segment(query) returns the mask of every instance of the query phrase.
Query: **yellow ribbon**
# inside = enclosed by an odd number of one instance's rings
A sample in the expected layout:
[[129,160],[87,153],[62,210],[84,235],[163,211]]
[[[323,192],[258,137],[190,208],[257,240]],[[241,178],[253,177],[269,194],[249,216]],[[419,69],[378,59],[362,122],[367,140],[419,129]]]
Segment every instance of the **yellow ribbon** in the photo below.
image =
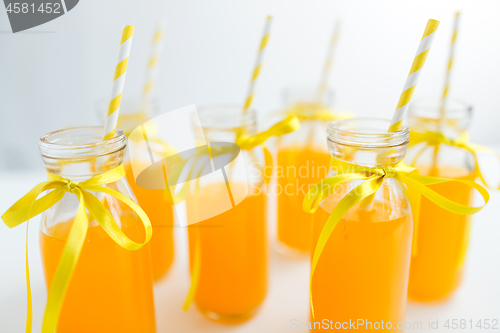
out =
[[[257,146],[262,145],[268,139],[273,136],[279,136],[287,134],[300,128],[300,123],[296,117],[291,116],[275,124],[267,130],[255,135],[249,135],[241,129],[237,129],[235,144],[239,146],[241,150],[251,150]],[[203,168],[199,168],[193,167],[198,163],[192,161],[197,160],[203,163],[208,161],[205,150],[200,149],[190,157],[184,160],[180,156],[177,160],[171,171],[167,175],[171,183],[176,183],[189,161],[190,166],[186,179],[198,179],[203,172]],[[233,153],[235,149],[230,145],[225,146],[209,146],[209,151],[210,157],[216,156],[220,156],[226,153]],[[178,193],[174,195],[175,202],[180,202],[185,198],[189,189],[188,183],[186,181]],[[264,145],[264,156],[266,165],[272,165],[272,158],[268,149]],[[265,172],[263,172],[267,182],[270,177],[266,177]]]
[[[66,192],[74,193],[79,201],[78,210],[72,225],[48,294],[47,303],[42,326],[42,333],[51,333],[55,332],[66,292],[79,257],[86,236],[88,225],[88,217],[85,210],[86,208],[90,214],[116,243],[127,250],[138,250],[150,240],[152,233],[152,229],[149,219],[142,209],[133,201],[117,191],[101,186],[107,184],[115,182],[125,176],[125,171],[123,165],[81,182],[74,182],[68,179],[48,173],[48,180],[37,185],[7,210],[1,217],[5,224],[10,228],[16,227],[26,221],[28,226],[29,219],[45,211],[61,200]],[[114,197],[129,206],[140,218],[144,226],[146,236],[144,243],[137,243],[128,238],[120,228],[110,213],[100,201],[88,191],[100,192]],[[28,252],[26,248],[27,305],[26,332],[31,332],[32,326],[32,303],[29,279]],[[36,198],[44,191],[50,191],[40,199]]]
[[[318,261],[327,242],[335,227],[340,220],[355,204],[368,197],[375,194],[382,184],[385,177],[391,177],[407,185],[439,206],[454,213],[467,215],[476,213],[484,207],[490,198],[486,189],[472,181],[448,179],[447,178],[422,176],[417,169],[400,162],[393,166],[375,167],[369,167],[358,165],[332,158],[331,166],[338,174],[327,178],[312,187],[307,194],[303,202],[303,210],[309,213],[314,213],[318,208],[320,202],[331,194],[344,183],[356,180],[364,181],[349,192],[340,200],[331,213],[324,226],[318,239],[311,263],[310,288],[310,300],[312,313],[314,319],[314,311],[312,293],[312,280]],[[465,184],[477,190],[486,202],[483,206],[477,208],[459,204],[442,196],[427,186],[447,182],[457,182]]]
[[291,115],[272,126],[267,130],[252,136],[251,136],[244,132],[239,132],[235,142],[242,150],[250,150],[261,144],[264,152],[265,164],[264,169],[262,173],[264,177],[266,184],[270,183],[271,174],[267,175],[265,171],[266,166],[272,166],[272,155],[264,144],[270,137],[274,136],[279,137],[297,130],[300,128],[300,123],[298,117]]
[[416,155],[412,164],[412,166],[425,150],[429,147],[437,147],[442,144],[464,149],[471,153],[473,157],[475,166],[474,171],[484,185],[490,189],[500,190],[500,185],[496,187],[490,186],[486,181],[479,166],[477,154],[481,152],[490,154],[496,157],[500,162],[500,154],[492,149],[478,145],[474,145],[469,143],[467,132],[462,132],[458,139],[454,140],[448,138],[441,133],[432,131],[422,132],[411,131],[410,136],[410,142],[409,146],[411,147],[421,143],[426,143],[423,147]]
[[257,146],[262,144],[268,139],[273,136],[279,136],[290,133],[299,129],[300,127],[300,123],[298,117],[292,115],[275,124],[267,130],[262,132],[255,135],[249,135],[245,132],[239,131],[235,143],[237,145],[242,149],[247,150],[252,149]]
[[[287,134],[300,128],[300,123],[297,117],[293,116],[290,116],[285,119],[277,123],[265,131],[251,136],[240,130],[237,133],[237,138],[235,142],[242,150],[250,150],[263,143],[272,136],[279,136]],[[191,283],[189,291],[183,306],[183,310],[187,311],[194,299],[199,282],[201,266],[201,256],[200,237],[199,230],[196,230],[195,239],[195,245]],[[271,155],[267,149],[263,146],[266,162],[267,163],[272,163]],[[179,175],[186,162],[180,164],[178,169],[174,170],[175,178]],[[222,154],[225,147],[219,147],[215,148],[211,148],[211,155],[215,154],[212,150],[217,149],[222,150],[216,153],[218,154]],[[188,186],[183,186],[180,193],[188,190]],[[190,174],[194,171],[191,167]],[[200,157],[196,155],[192,157]],[[263,172],[264,176],[265,178],[265,172]]]

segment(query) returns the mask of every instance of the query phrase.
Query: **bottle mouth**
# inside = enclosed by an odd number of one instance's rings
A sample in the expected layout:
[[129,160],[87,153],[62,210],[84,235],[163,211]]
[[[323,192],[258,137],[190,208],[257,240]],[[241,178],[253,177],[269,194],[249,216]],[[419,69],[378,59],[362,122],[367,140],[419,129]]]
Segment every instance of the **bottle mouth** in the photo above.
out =
[[311,87],[302,87],[292,87],[284,90],[282,94],[284,103],[286,107],[293,107],[299,104],[306,104],[311,105],[318,104],[322,106],[327,108],[332,106],[335,95],[333,89],[326,89],[320,97],[318,94],[318,89]]
[[[143,123],[152,118],[159,115],[159,106],[157,100],[153,98],[148,99],[122,99],[120,106],[120,112],[118,122],[118,126],[125,131],[127,135]],[[109,102],[107,99],[101,99],[96,106],[96,115],[100,124],[104,124],[106,118]]]
[[400,146],[408,144],[409,140],[409,128],[404,124],[400,130],[393,132],[387,132],[391,122],[385,119],[371,118],[354,118],[350,119],[344,119],[331,122],[327,128],[328,140],[334,143],[347,146],[369,148],[388,148]]
[[95,127],[89,126],[87,127],[78,127],[65,129],[49,133],[41,137],[39,141],[39,149],[42,156],[52,158],[83,159],[93,157],[101,156],[113,153],[125,148],[126,144],[126,137],[124,133],[121,129],[117,128],[115,132],[115,136],[106,140],[102,140],[102,136],[104,131],[104,127]]
[[[121,100],[120,107],[120,116],[141,113],[147,114],[149,116],[153,116],[157,115],[159,106],[158,102],[155,98],[147,99],[134,99],[126,98]],[[109,103],[109,99],[101,99],[96,103],[96,107],[97,115],[98,119],[104,121],[106,116]]]
[[[228,104],[212,104],[203,106],[198,108],[198,114],[199,120],[203,129],[222,130],[232,129],[244,127],[251,127],[256,125],[256,110],[250,109],[243,113],[243,105],[226,103]],[[197,122],[193,119],[193,125]]]
[[408,121],[412,130],[447,132],[465,131],[469,127],[473,112],[473,106],[460,100],[450,100],[443,106],[440,100],[434,99],[422,99],[422,100],[413,101],[409,108]]
[[472,115],[473,109],[472,105],[460,100],[449,100],[443,105],[441,101],[436,99],[421,99],[411,103],[409,109],[409,118],[417,117],[432,120],[446,119],[451,120],[456,120],[466,118],[470,118]]

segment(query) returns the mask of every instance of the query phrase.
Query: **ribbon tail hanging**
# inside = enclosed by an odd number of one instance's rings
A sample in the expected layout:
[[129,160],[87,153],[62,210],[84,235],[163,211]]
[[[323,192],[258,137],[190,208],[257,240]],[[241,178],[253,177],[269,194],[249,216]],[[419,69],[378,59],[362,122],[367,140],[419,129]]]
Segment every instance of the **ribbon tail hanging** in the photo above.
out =
[[[356,204],[365,198],[377,192],[383,181],[383,176],[372,176],[370,179],[357,186],[342,198],[335,207],[322,229],[315,247],[311,264],[310,285],[310,296],[311,310],[314,320],[315,316],[312,293],[312,283],[313,277],[317,264],[329,238],[341,218]],[[334,185],[334,187],[339,187],[342,183],[351,180],[345,180]],[[369,178],[360,176],[357,180],[365,180]]]
[[43,321],[42,333],[52,333],[57,331],[57,326],[66,292],[69,285],[86,237],[88,222],[84,206],[82,192],[79,190],[74,190],[74,194],[77,195],[79,202],[78,210],[71,228],[53,279],[50,284],[50,287],[47,298],[47,303]]
[[193,266],[191,276],[191,283],[189,291],[183,306],[183,310],[187,311],[194,300],[197,290],[199,283],[201,268],[201,243],[200,232],[199,227],[193,227],[192,229],[194,232],[194,255]]

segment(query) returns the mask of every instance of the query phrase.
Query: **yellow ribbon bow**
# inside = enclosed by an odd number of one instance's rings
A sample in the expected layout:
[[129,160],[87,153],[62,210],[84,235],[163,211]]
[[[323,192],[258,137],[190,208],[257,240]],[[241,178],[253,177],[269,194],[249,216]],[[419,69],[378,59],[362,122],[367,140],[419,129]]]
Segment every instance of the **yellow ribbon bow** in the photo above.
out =
[[427,143],[416,155],[412,164],[412,166],[425,150],[430,147],[437,147],[442,144],[464,149],[470,152],[473,156],[475,167],[474,169],[476,174],[484,185],[488,188],[498,190],[500,190],[500,185],[497,187],[490,186],[486,181],[480,169],[478,161],[477,153],[481,152],[490,154],[497,157],[500,162],[500,154],[489,148],[477,145],[470,144],[469,142],[467,133],[463,132],[458,139],[454,140],[448,138],[441,133],[432,131],[422,132],[411,131],[410,136],[410,142],[409,146],[411,147],[421,143]]
[[[300,128],[300,122],[296,116],[290,116],[272,126],[267,130],[258,134],[250,136],[244,132],[240,131],[237,132],[237,137],[235,144],[244,150],[250,150],[263,143],[272,136],[279,136],[287,134]],[[190,288],[183,307],[184,311],[188,310],[195,296],[199,281],[201,266],[201,251],[200,246],[199,231],[196,229],[195,241],[194,258],[191,283]],[[217,148],[211,148],[210,154],[215,156],[222,155],[226,149],[226,147],[219,147]],[[267,166],[273,161],[268,150],[264,146],[264,152]],[[174,171],[176,178],[180,174],[180,170]],[[184,168],[185,162],[179,166]],[[185,188],[187,192],[187,187],[183,186],[182,192]],[[194,172],[192,167],[189,173]],[[219,149],[215,153],[214,149]],[[200,168],[197,172],[201,173]]]
[[300,127],[300,123],[298,117],[294,115],[287,116],[288,117],[272,126],[267,130],[255,135],[250,136],[247,133],[241,132],[238,133],[237,138],[235,142],[241,149],[251,149],[255,147],[264,143],[268,139],[273,136],[279,136],[290,133],[299,129]]
[[[66,192],[74,193],[79,201],[78,210],[72,225],[62,254],[48,294],[42,329],[42,333],[51,333],[55,332],[66,292],[85,240],[88,224],[88,217],[85,208],[112,239],[123,248],[134,251],[139,249],[149,241],[152,235],[152,229],[149,219],[142,209],[133,201],[117,191],[108,188],[100,185],[112,183],[124,177],[125,173],[124,166],[120,166],[81,182],[74,182],[68,179],[48,173],[48,180],[37,185],[7,210],[1,217],[5,224],[10,228],[16,227],[26,221],[28,226],[29,219],[45,211],[62,199]],[[100,192],[114,197],[129,206],[139,217],[145,229],[145,242],[137,243],[128,238],[117,224],[110,213],[99,200],[88,191]],[[27,311],[26,332],[31,332],[32,326],[32,305],[28,261],[28,246],[26,242]],[[50,191],[40,199],[36,198],[44,191]]]
[[[168,180],[170,184],[177,184],[177,183],[182,174],[186,180],[199,179],[204,170],[203,165],[210,165],[209,158],[217,157],[226,154],[235,154],[234,145],[238,145],[241,150],[250,150],[264,143],[268,139],[273,136],[279,136],[287,134],[300,128],[300,123],[296,117],[292,116],[285,119],[275,124],[267,130],[255,135],[249,135],[240,129],[236,129],[236,137],[235,144],[231,144],[215,146],[207,146],[200,147],[191,155],[185,159],[177,155],[170,163],[170,170],[166,170]],[[189,189],[187,180],[180,190],[174,196],[174,202],[180,202],[185,198]],[[265,146],[264,151],[265,165],[272,165],[272,158],[270,153]],[[263,172],[267,182],[270,177]],[[187,165],[189,168],[186,173],[185,169]]]
[[[314,213],[318,208],[320,202],[331,194],[344,183],[356,180],[364,181],[349,192],[340,200],[331,213],[322,230],[318,239],[311,263],[310,288],[310,300],[312,313],[314,319],[314,310],[312,296],[312,278],[322,252],[333,230],[342,217],[356,204],[362,200],[376,193],[383,183],[384,178],[391,177],[406,185],[444,209],[459,214],[468,215],[476,213],[484,207],[490,198],[486,189],[472,181],[448,179],[447,178],[422,176],[417,169],[400,162],[393,166],[375,167],[370,167],[358,165],[332,158],[331,166],[333,170],[337,171],[336,175],[327,178],[311,187],[303,202],[303,210],[309,213]],[[456,203],[442,196],[427,186],[447,182],[457,182],[465,184],[477,190],[486,202],[482,207],[472,207]]]

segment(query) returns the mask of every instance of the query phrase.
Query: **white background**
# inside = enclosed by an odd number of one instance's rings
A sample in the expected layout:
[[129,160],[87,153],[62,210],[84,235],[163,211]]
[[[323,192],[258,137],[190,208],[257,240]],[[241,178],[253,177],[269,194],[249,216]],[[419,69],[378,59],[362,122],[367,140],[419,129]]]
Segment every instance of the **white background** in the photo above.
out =
[[500,98],[499,64],[500,54],[500,2],[492,0],[461,1],[457,0],[382,1],[364,0],[349,1],[317,0],[168,0],[83,0],[72,10],[58,19],[22,33],[11,34],[6,11],[0,8],[0,169],[40,168],[37,146],[38,138],[45,133],[71,125],[98,123],[95,108],[97,101],[109,97],[121,28],[126,23],[136,27],[123,98],[140,96],[155,23],[159,17],[164,17],[168,23],[156,92],[164,111],[192,104],[198,105],[215,102],[243,102],[266,14],[273,14],[275,19],[255,97],[255,105],[260,115],[282,106],[281,96],[284,88],[292,86],[312,86],[317,85],[335,18],[342,19],[342,33],[330,82],[336,91],[338,108],[352,110],[358,115],[390,118],[394,110],[427,20],[431,17],[442,21],[415,96],[437,96],[441,93],[455,10],[462,10],[462,25],[458,42],[454,79],[451,94],[471,102],[475,106],[476,115],[472,129],[472,140],[479,143],[499,142]]

